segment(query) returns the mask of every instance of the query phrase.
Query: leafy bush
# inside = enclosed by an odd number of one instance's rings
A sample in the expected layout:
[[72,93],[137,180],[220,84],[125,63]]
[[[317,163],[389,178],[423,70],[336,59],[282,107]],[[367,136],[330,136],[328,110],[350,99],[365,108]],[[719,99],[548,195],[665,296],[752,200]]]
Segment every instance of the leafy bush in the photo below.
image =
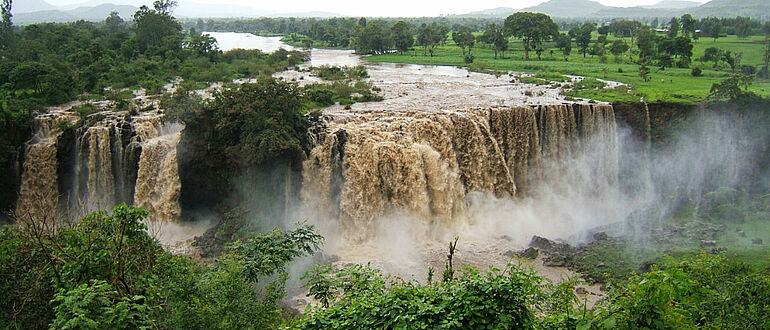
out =
[[700,67],[696,67],[691,69],[691,75],[695,77],[699,77],[702,76],[702,69],[698,68]]
[[328,267],[318,267],[306,275],[311,293],[330,307],[311,307],[298,325],[302,328],[344,329],[355,328],[527,328],[535,325],[535,315],[531,307],[536,300],[542,279],[511,264],[504,270],[492,269],[484,275],[474,268],[465,268],[460,276],[448,281],[423,285],[398,279],[386,278],[367,266],[355,265],[339,272],[335,275],[331,275]]

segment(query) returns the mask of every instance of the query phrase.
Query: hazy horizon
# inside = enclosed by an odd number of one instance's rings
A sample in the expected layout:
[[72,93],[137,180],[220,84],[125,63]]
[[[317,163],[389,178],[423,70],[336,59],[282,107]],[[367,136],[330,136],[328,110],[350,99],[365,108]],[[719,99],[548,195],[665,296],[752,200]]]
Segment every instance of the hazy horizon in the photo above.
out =
[[[396,17],[419,16],[432,16],[460,14],[501,7],[507,7],[518,9],[534,6],[549,0],[517,0],[513,1],[497,0],[482,0],[471,2],[460,2],[436,4],[432,2],[419,2],[404,0],[396,0],[379,3],[368,3],[364,6],[357,2],[350,0],[317,1],[307,0],[297,0],[289,2],[277,2],[263,3],[256,7],[250,0],[229,0],[225,1],[209,0],[178,0],[179,4],[207,4],[232,5],[252,8],[269,13],[327,12],[343,15],[354,16],[385,16]],[[90,6],[102,3],[110,3],[118,5],[128,5],[139,6],[144,4],[151,5],[153,1],[149,0],[93,0],[89,1],[77,0],[44,0],[49,4],[60,7],[77,5]],[[653,5],[662,1],[660,0],[593,0],[607,6],[626,7]],[[705,3],[709,0],[690,0],[696,2]],[[234,12],[232,16],[239,16],[238,12]]]

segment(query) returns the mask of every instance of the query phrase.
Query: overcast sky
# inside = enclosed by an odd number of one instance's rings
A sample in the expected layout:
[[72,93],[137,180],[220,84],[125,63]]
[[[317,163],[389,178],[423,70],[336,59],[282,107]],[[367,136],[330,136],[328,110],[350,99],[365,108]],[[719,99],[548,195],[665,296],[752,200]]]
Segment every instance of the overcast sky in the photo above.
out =
[[[546,0],[469,0],[460,1],[456,0],[444,1],[399,0],[373,1],[349,0],[286,0],[282,1],[268,0],[197,0],[193,1],[183,0],[178,0],[179,3],[191,2],[217,4],[234,4],[255,7],[266,11],[279,12],[295,12],[322,11],[354,16],[436,16],[446,14],[461,14],[474,11],[499,7],[523,8],[533,6],[546,1]],[[662,0],[597,0],[603,4],[608,6],[627,7],[656,4]],[[153,0],[92,0],[91,2],[106,2],[118,4],[129,4],[137,6],[141,4],[151,4]],[[86,2],[82,0],[45,0],[56,7]],[[704,3],[708,0],[690,0]]]

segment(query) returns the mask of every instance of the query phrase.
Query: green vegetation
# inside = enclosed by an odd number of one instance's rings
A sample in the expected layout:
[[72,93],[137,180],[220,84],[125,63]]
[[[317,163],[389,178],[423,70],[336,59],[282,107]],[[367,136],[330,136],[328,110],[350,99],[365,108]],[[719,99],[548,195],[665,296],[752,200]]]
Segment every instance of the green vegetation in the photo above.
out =
[[[712,85],[720,83],[737,71],[750,75],[760,73],[748,91],[764,96],[770,95],[770,80],[761,74],[767,64],[767,38],[757,35],[766,33],[756,21],[737,20],[745,23],[739,23],[725,19],[714,22],[707,20],[695,21],[685,15],[682,20],[685,24],[676,35],[658,36],[640,22],[630,21],[616,21],[599,29],[603,34],[597,34],[595,25],[588,23],[573,27],[568,34],[545,34],[538,39],[543,39],[540,47],[528,46],[526,37],[503,43],[495,38],[497,27],[492,23],[482,35],[476,36],[479,43],[474,49],[474,60],[471,69],[483,68],[490,71],[539,72],[584,76],[624,83],[627,87],[612,89],[579,88],[567,94],[573,97],[610,101],[639,101],[642,97],[647,101],[662,101],[688,103],[699,102],[709,97]],[[437,42],[421,42],[419,32],[416,44],[424,46],[422,57],[418,52],[369,56],[369,60],[386,62],[465,66],[464,50],[451,39],[444,46]],[[702,38],[690,40],[694,34],[693,27],[728,23],[732,27],[742,24],[750,24],[750,35],[740,36],[732,35],[715,39]],[[539,60],[527,60],[530,50],[537,50]],[[571,52],[573,39],[579,51]],[[646,74],[639,74],[642,67],[648,68]],[[552,36],[554,41],[546,42]]]
[[114,208],[111,215],[103,211],[90,214],[75,224],[58,226],[52,222],[42,222],[38,219],[19,219],[19,225],[0,229],[0,271],[6,280],[2,282],[2,306],[0,310],[0,324],[9,328],[156,328],[163,329],[196,328],[218,329],[249,328],[260,329],[279,326],[285,323],[278,301],[285,295],[283,288],[287,277],[284,266],[294,258],[313,253],[322,240],[309,225],[300,225],[296,230],[251,234],[248,239],[233,243],[224,254],[211,263],[200,265],[185,256],[174,256],[163,250],[157,240],[149,236],[142,221],[147,214],[144,210],[123,204]]

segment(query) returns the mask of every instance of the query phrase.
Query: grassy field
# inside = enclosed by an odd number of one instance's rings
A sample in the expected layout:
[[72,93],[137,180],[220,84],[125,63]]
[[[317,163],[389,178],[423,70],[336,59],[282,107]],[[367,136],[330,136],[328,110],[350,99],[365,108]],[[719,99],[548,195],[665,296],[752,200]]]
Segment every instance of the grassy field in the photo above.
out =
[[[584,76],[621,82],[630,85],[630,91],[604,90],[583,90],[576,92],[574,96],[605,101],[638,101],[642,96],[647,101],[667,101],[689,103],[701,101],[708,96],[712,84],[722,81],[731,74],[729,69],[716,70],[712,69],[713,62],[703,63],[697,60],[702,56],[705,49],[709,47],[717,47],[734,52],[743,52],[741,64],[760,66],[764,52],[763,38],[755,36],[741,41],[733,35],[716,40],[702,38],[694,43],[694,55],[691,67],[700,67],[703,71],[702,77],[693,77],[690,69],[667,68],[662,71],[655,66],[650,66],[650,80],[645,82],[639,74],[639,65],[625,63],[625,58],[616,59],[613,55],[608,55],[606,63],[600,63],[598,56],[583,56],[573,44],[573,51],[566,62],[559,50],[548,43],[540,61],[534,52],[530,52],[530,61],[523,60],[524,52],[520,41],[511,42],[504,58],[494,59],[494,52],[491,48],[474,47],[472,52],[475,58],[471,68],[479,70],[492,70],[536,73],[545,72]],[[450,39],[446,45],[437,47],[433,57],[423,55],[423,47],[415,47],[408,54],[402,55],[395,53],[366,57],[371,61],[433,65],[465,66],[461,50]],[[754,92],[770,98],[770,80],[757,80],[751,88]]]

